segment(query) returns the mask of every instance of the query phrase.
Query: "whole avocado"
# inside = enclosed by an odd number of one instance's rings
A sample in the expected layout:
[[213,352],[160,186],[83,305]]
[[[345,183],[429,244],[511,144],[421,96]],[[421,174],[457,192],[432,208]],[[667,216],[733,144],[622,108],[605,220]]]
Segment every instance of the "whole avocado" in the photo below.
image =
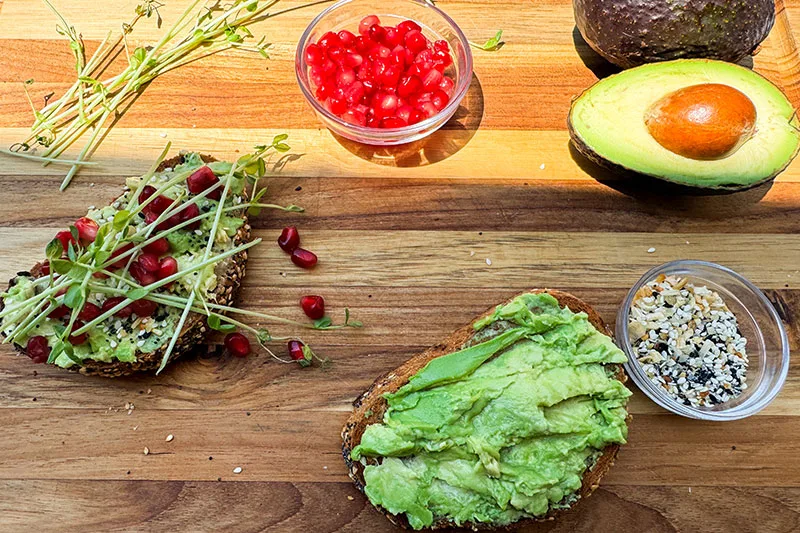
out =
[[623,68],[628,68],[647,63],[684,58],[706,58],[737,62],[753,52],[769,33],[775,21],[774,0],[573,0],[576,24],[585,41],[597,52],[609,61]]

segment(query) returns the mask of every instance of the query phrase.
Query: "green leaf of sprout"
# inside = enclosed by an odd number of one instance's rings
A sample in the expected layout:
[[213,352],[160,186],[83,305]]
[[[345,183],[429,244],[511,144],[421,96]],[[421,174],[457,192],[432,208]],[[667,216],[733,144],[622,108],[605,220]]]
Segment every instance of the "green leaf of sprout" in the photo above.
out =
[[130,217],[130,212],[126,210],[119,210],[114,216],[112,224],[115,231],[119,231],[123,230],[128,224]]
[[66,275],[75,281],[82,282],[85,277],[89,271],[88,266],[78,263],[73,263],[70,269]]
[[77,255],[75,251],[75,247],[74,247],[72,242],[69,242],[68,245],[67,255],[70,261],[75,262],[77,261]]
[[470,45],[478,49],[485,51],[494,51],[499,49],[503,43],[502,36],[503,30],[499,30],[495,35],[495,36],[488,40],[482,45],[477,44],[470,41]]
[[279,143],[274,145],[274,149],[279,152],[282,153],[288,152],[291,148],[288,144],[284,143]]
[[53,259],[50,263],[51,270],[59,274],[64,275],[68,273],[72,267],[73,263],[70,261],[62,259]]
[[262,329],[257,330],[257,339],[259,343],[264,344],[271,341],[272,339],[271,335],[268,330],[262,328]]
[[104,250],[99,250],[94,254],[95,259],[95,263],[99,265],[103,264],[111,258],[112,252]]
[[284,133],[276,135],[273,139],[272,144],[273,146],[286,140],[289,138],[289,134]]
[[79,234],[77,228],[73,225],[72,224],[69,228],[70,233],[74,240],[77,241],[79,240]]
[[253,2],[255,3],[248,4],[245,9],[249,12],[254,12],[258,8],[258,4],[257,2]]
[[55,238],[49,242],[46,247],[46,256],[50,261],[60,258],[63,252],[63,247],[60,241]]
[[210,314],[207,319],[207,324],[211,329],[225,333],[230,333],[236,331],[236,328],[233,324],[221,322],[220,316],[216,314]]
[[304,357],[304,359],[297,360],[301,367],[307,367],[311,365],[315,354],[312,350],[308,345],[304,345],[302,349]]
[[130,299],[135,301],[144,298],[148,293],[147,289],[143,288],[138,288],[127,292],[125,296]]
[[82,305],[84,297],[83,292],[81,286],[77,284],[74,284],[69,287],[64,297],[64,304],[71,309],[75,309]]
[[332,324],[332,320],[327,316],[323,316],[323,317],[314,321],[314,328],[317,329],[324,329],[328,327]]

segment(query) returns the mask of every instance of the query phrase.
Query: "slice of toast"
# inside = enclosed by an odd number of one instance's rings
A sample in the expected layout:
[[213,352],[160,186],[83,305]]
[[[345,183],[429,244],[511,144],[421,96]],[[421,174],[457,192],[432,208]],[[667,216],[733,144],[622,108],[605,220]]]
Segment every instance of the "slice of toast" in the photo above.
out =
[[[119,377],[141,372],[153,372],[160,366],[166,345],[155,351],[148,353],[137,353],[137,360],[133,362],[84,360],[82,366],[74,365],[69,369],[87,375],[98,375],[106,377]],[[223,305],[232,304],[244,276],[247,257],[247,249],[216,264],[215,271],[218,281],[215,291],[216,303]],[[203,342],[210,332],[203,315],[190,312],[170,357],[170,363],[186,354]],[[251,228],[247,219],[247,210],[243,209],[241,213],[244,223],[232,239],[234,248],[249,241]],[[28,272],[21,272],[9,282],[9,288],[15,284],[19,276],[43,277],[43,263],[38,263]],[[160,171],[177,166],[185,160],[181,154],[162,162],[156,171]],[[202,160],[207,163],[215,161],[213,157],[203,155]],[[16,350],[25,355],[25,347],[15,344]],[[0,311],[3,307],[3,300],[0,298]]]
[[[354,410],[342,430],[342,451],[349,475],[358,489],[363,493],[365,488],[364,467],[361,462],[352,460],[349,453],[358,445],[367,426],[381,422],[388,405],[383,395],[395,392],[403,386],[432,359],[458,351],[475,335],[474,324],[479,320],[493,314],[497,306],[492,307],[465,326],[455,331],[442,342],[413,357],[397,368],[378,378],[370,387],[353,402]],[[605,448],[593,467],[584,473],[581,487],[578,493],[579,501],[591,495],[598,487],[600,479],[613,465],[619,450],[619,444],[611,444]],[[527,291],[533,293],[545,292],[556,298],[562,307],[567,307],[575,313],[585,312],[591,324],[601,333],[611,336],[609,329],[595,310],[580,299],[568,293],[549,289]],[[506,526],[495,526],[484,523],[465,523],[461,527],[476,530],[511,529],[530,523],[552,520],[565,509],[556,509],[539,518],[522,520]],[[387,510],[377,507],[392,523],[410,530],[406,515],[392,515]],[[428,530],[455,527],[453,522],[439,519]],[[614,365],[616,373],[616,378],[624,383],[628,380],[622,365]],[[510,303],[514,297],[499,305]]]

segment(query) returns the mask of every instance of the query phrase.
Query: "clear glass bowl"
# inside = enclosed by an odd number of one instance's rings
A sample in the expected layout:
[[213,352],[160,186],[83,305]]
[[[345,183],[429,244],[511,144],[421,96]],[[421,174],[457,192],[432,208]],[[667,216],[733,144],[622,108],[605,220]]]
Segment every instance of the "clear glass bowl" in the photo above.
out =
[[[778,313],[762,291],[745,278],[728,268],[709,262],[690,260],[681,260],[664,264],[649,271],[631,288],[618,313],[616,324],[616,341],[625,352],[629,360],[624,366],[629,376],[644,393],[660,406],[674,413],[690,418],[713,421],[727,421],[740,419],[751,415],[763,409],[775,398],[783,385],[788,373],[790,355],[787,335]],[[637,290],[660,275],[687,277],[689,282],[699,286],[704,285],[720,294],[736,317],[741,333],[747,340],[747,353],[749,361],[746,377],[747,388],[736,398],[711,407],[696,407],[688,406],[672,398],[664,389],[650,381],[644,372],[632,349],[628,331],[630,310]]]
[[[473,63],[469,44],[465,36],[453,20],[440,9],[421,0],[342,0],[320,13],[311,23],[303,34],[297,48],[295,63],[297,78],[302,92],[322,122],[334,133],[355,141],[372,145],[398,145],[421,139],[440,128],[453,116],[471,84]],[[447,106],[437,114],[416,124],[400,128],[384,129],[365,127],[349,124],[325,109],[315,97],[309,80],[308,69],[304,52],[308,44],[315,42],[327,31],[337,32],[343,29],[347,29],[357,34],[358,24],[364,16],[376,14],[384,25],[394,25],[409,18],[421,26],[423,34],[433,41],[443,39],[449,43],[454,62],[444,73],[452,77],[455,83],[452,96]]]

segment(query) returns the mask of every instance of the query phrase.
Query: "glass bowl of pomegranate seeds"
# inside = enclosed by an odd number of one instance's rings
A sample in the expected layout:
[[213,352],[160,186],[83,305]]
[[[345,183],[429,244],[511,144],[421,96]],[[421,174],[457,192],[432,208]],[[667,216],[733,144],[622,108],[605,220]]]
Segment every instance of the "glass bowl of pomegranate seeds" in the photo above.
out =
[[635,384],[657,404],[674,413],[691,418],[713,421],[736,420],[750,416],[766,407],[778,394],[787,376],[789,365],[789,343],[779,313],[764,293],[744,277],[725,267],[705,261],[680,260],[661,265],[649,271],[632,287],[618,313],[616,327],[616,341],[629,358],[624,367]]
[[472,76],[472,57],[467,39],[452,19],[439,9],[421,0],[343,0],[327,9],[314,19],[301,37],[296,56],[296,73],[302,91],[321,120],[331,131],[348,139],[371,145],[396,145],[418,140],[437,130],[453,116],[470,85]]

